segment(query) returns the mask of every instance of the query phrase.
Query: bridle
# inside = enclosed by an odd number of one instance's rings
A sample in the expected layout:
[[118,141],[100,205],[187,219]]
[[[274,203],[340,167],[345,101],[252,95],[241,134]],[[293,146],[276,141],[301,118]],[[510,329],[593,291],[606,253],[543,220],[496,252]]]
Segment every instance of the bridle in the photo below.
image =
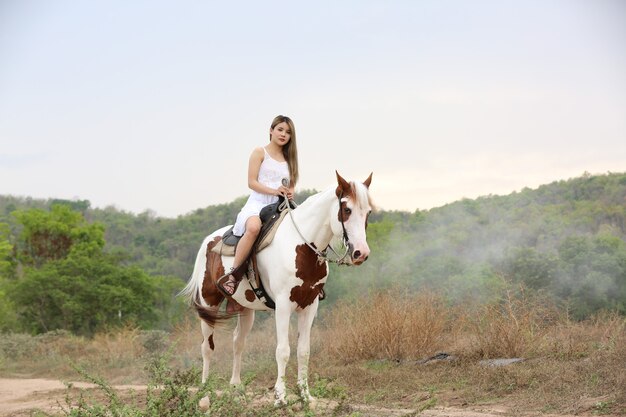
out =
[[[350,243],[343,219],[342,213],[338,213],[342,228],[342,236],[343,244],[346,249],[345,253],[340,256],[330,244],[322,251],[319,250],[304,237],[293,217],[292,210],[287,198],[286,197],[279,207],[279,211],[287,210],[296,229],[303,241],[317,256],[320,263],[327,262],[335,263],[338,265],[350,265],[351,263],[345,260],[346,256],[351,252],[352,244]],[[338,196],[339,210],[341,210],[341,200],[343,196],[343,192]],[[333,259],[328,256],[328,250],[334,253],[337,258]],[[295,201],[291,203],[295,205]]]

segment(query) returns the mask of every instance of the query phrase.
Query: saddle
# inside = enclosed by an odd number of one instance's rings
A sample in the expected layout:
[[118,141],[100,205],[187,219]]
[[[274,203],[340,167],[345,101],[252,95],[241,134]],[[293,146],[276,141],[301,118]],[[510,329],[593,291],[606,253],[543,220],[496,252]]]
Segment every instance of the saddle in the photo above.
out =
[[[250,255],[239,267],[230,272],[237,277],[240,282],[232,297],[239,305],[259,310],[265,308],[271,310],[275,310],[275,304],[266,292],[260,279],[256,263],[256,254],[271,243],[276,232],[287,212],[287,204],[281,196],[277,202],[264,207],[259,214],[262,224],[260,232],[253,245]],[[222,256],[234,256],[237,245],[241,237],[233,234],[233,226],[224,233],[221,240],[210,250]],[[296,208],[295,203],[289,201],[289,207]],[[242,279],[245,274],[248,279]]]
[[[284,218],[287,212],[287,203],[282,195],[277,202],[264,207],[259,214],[262,224],[261,229],[250,254],[259,252],[271,243],[278,227]],[[224,233],[220,242],[213,247],[212,251],[224,256],[234,256],[237,245],[241,237],[233,234],[234,225]],[[289,201],[289,207],[293,210],[296,206],[293,201]]]

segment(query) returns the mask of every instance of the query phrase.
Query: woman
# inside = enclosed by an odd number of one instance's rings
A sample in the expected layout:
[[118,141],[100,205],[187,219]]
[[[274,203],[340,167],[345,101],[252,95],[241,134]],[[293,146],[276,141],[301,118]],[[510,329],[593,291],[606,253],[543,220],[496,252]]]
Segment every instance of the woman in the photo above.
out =
[[[239,213],[233,229],[233,235],[242,236],[236,248],[233,266],[230,272],[216,280],[218,289],[227,296],[232,296],[235,292],[240,279],[243,274],[235,272],[248,257],[261,228],[259,213],[263,207],[276,202],[281,195],[288,199],[292,198],[299,174],[295,126],[288,116],[279,115],[272,121],[269,133],[269,144],[263,147],[254,148],[250,157],[248,168],[248,186],[252,191],[246,203]],[[282,184],[283,178],[289,178],[289,183],[288,187]]]

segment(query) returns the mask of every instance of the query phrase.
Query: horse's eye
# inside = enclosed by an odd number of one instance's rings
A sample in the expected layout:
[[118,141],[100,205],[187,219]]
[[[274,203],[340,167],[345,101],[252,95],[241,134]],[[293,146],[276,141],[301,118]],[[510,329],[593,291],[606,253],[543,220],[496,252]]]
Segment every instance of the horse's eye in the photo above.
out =
[[350,208],[346,207],[344,209],[344,213],[349,215],[350,213],[351,215],[352,210]]

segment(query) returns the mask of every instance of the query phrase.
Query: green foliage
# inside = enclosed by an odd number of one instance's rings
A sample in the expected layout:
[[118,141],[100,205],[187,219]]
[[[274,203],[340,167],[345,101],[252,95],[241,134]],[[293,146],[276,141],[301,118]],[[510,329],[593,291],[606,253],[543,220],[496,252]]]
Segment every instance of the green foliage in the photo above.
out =
[[[503,196],[486,196],[473,200],[465,199],[438,208],[410,212],[377,210],[370,216],[368,234],[371,253],[368,262],[357,268],[331,266],[331,277],[326,285],[327,305],[339,300],[367,294],[373,290],[394,287],[442,289],[453,301],[460,302],[468,297],[489,302],[506,285],[522,285],[530,291],[546,292],[567,303],[575,317],[584,317],[606,307],[626,313],[626,282],[624,260],[626,231],[626,174],[586,175]],[[137,266],[147,273],[160,294],[154,302],[160,317],[150,322],[162,329],[185,308],[167,300],[191,274],[199,243],[211,232],[233,222],[246,197],[242,197],[230,203],[206,207],[176,218],[159,218],[149,211],[136,215],[111,208],[91,209],[88,201],[41,201],[0,196],[0,220],[9,224],[12,235],[21,239],[0,239],[0,258],[12,241],[18,260],[22,265],[38,267],[69,255],[64,238],[72,242],[70,248],[82,240],[67,229],[84,229],[83,241],[92,242],[92,249],[97,252],[98,223],[106,225],[104,251],[118,267]],[[25,208],[34,209],[23,227],[8,213]],[[41,223],[56,244],[39,245]],[[9,277],[18,273],[13,255],[9,255]],[[295,196],[300,203],[315,191],[307,190]],[[71,208],[84,213],[84,219],[76,212],[67,212]],[[21,274],[32,276],[27,267]],[[375,183],[371,192],[376,195]]]
[[199,407],[199,400],[206,395],[209,390],[208,383],[200,387],[194,393],[195,383],[198,379],[198,370],[193,368],[185,371],[173,370],[166,366],[166,359],[162,357],[154,357],[148,367],[151,378],[145,394],[145,406],[136,401],[135,402],[123,401],[118,393],[111,385],[101,378],[90,374],[80,367],[75,367],[76,371],[86,380],[95,384],[106,396],[104,404],[87,400],[83,390],[77,401],[72,398],[69,390],[66,398],[66,408],[64,415],[72,417],[120,416],[137,417],[186,416],[193,417],[206,415]]
[[91,334],[108,326],[129,323],[148,326],[156,320],[151,301],[154,299],[155,285],[148,275],[136,267],[121,267],[110,261],[106,255],[88,256],[81,254],[72,254],[68,258],[49,262],[40,268],[26,268],[23,277],[12,286],[10,293],[25,330],[37,333],[57,329],[66,329],[81,334]]
[[14,264],[12,257],[13,246],[9,240],[10,230],[8,224],[4,223],[0,223],[0,331],[5,331],[16,327],[17,323],[17,318],[15,314],[13,303],[7,294],[8,279],[13,274]]
[[526,286],[533,289],[539,289],[546,288],[553,284],[559,268],[559,258],[551,254],[540,252],[535,247],[520,247],[513,248],[507,258],[507,262],[503,263],[502,269],[507,276],[515,277],[516,281],[523,283]]
[[96,223],[87,223],[81,214],[72,210],[68,205],[54,204],[48,212],[37,208],[25,211],[14,211],[14,215],[23,227],[19,240],[18,250],[21,261],[26,264],[33,264],[39,266],[47,261],[62,259],[68,256],[71,249],[87,253],[98,253],[104,246],[104,228],[102,224]]
[[13,249],[13,245],[9,242],[10,232],[9,225],[6,223],[0,223],[0,279],[5,278],[9,275],[12,266],[11,257]]
[[0,278],[0,332],[8,331],[14,329],[18,327],[18,318],[16,314],[14,304],[7,293],[5,288],[7,285],[3,278]]
[[[460,201],[427,211],[417,211],[413,214],[397,212],[378,212],[371,216],[368,241],[372,250],[369,260],[358,268],[331,268],[331,279],[326,286],[329,302],[398,285],[411,289],[431,288],[447,294],[452,301],[461,302],[468,297],[485,302],[489,301],[504,288],[511,285],[522,285],[530,291],[548,292],[567,304],[575,317],[583,318],[599,310],[607,308],[626,313],[626,270],[624,266],[624,244],[626,237],[626,174],[611,174],[603,176],[588,176],[549,184],[534,190],[527,189],[507,196],[490,196]],[[390,223],[394,226],[381,235],[375,225]]]
[[626,245],[624,240],[606,232],[591,236],[573,236],[564,240],[559,248],[559,253],[562,263],[562,267],[559,272],[559,280],[557,286],[558,293],[570,301],[574,314],[581,319],[600,309],[614,309],[626,314]]
[[331,379],[321,377],[317,374],[315,374],[312,381],[310,388],[310,392],[313,397],[318,398],[324,398],[337,400],[341,401],[347,399],[347,391],[346,387],[340,384],[336,381]]
[[137,266],[128,266],[121,263],[123,257],[105,252],[104,229],[102,224],[88,223],[80,213],[73,211],[68,204],[54,204],[49,211],[34,209],[12,212],[22,226],[18,239],[17,260],[20,264],[20,275],[0,282],[0,310],[9,310],[13,321],[3,320],[0,324],[4,329],[17,328],[34,333],[39,333],[57,329],[65,329],[80,334],[89,334],[114,326],[133,324],[146,328],[172,325],[183,310],[182,302],[174,297],[179,288],[179,279],[165,276],[151,277]]
[[[208,379],[206,383],[199,386],[195,382],[199,380],[199,370],[195,368],[184,370],[175,370],[168,365],[169,354],[153,356],[147,366],[149,382],[145,392],[136,392],[131,400],[123,399],[120,393],[102,378],[90,374],[82,368],[75,366],[76,371],[86,380],[95,384],[105,396],[104,400],[91,399],[86,390],[81,390],[77,399],[68,388],[64,413],[67,417],[90,417],[113,416],[136,417],[186,416],[191,417],[197,416],[236,417],[310,416],[319,415],[308,408],[307,404],[291,401],[285,407],[277,408],[270,402],[248,398],[247,385],[252,381],[245,381],[243,386],[234,388],[229,386],[225,381],[213,377]],[[338,388],[320,389],[331,396],[344,398],[346,393]],[[200,400],[206,397],[211,401],[205,405],[209,408],[203,411],[200,407]],[[320,380],[320,386],[325,387],[329,384],[327,380]],[[337,415],[330,409],[322,415]],[[258,397],[263,397],[265,392],[258,394]]]

